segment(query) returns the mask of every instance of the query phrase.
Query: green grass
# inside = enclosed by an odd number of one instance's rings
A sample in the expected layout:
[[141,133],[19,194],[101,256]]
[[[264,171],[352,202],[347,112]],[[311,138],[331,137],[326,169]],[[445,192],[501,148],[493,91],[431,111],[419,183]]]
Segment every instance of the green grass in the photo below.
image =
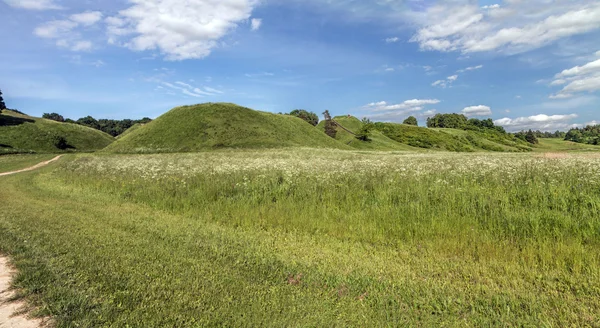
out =
[[527,143],[510,136],[491,131],[485,133],[476,131],[470,131],[451,129],[433,129],[393,123],[376,123],[376,128],[389,138],[399,143],[415,147],[436,150],[442,150],[460,152],[491,151],[498,152],[518,152],[531,151],[532,149]]
[[209,103],[199,105],[178,107],[163,115],[142,128],[128,134],[106,148],[106,152],[127,153],[187,152],[211,150],[223,148],[265,148],[300,147],[350,149],[351,148],[330,138],[320,131],[301,119],[287,115],[280,115],[252,110],[232,104],[220,103]]
[[539,138],[539,144],[535,147],[535,151],[544,152],[575,152],[596,151],[600,151],[600,146],[597,146],[566,141],[562,139],[558,138]]
[[70,155],[39,171],[1,178],[0,251],[10,254],[20,272],[15,283],[26,297],[39,307],[39,314],[54,315],[58,327],[140,326],[598,326],[600,309],[600,168],[596,154],[573,154],[569,159],[547,159],[529,154],[483,154],[358,152],[306,150],[220,151],[195,154],[121,155]]
[[[359,140],[352,134],[341,128],[337,128],[336,140],[355,149],[362,150],[394,151],[418,150],[416,148],[396,142],[393,140],[387,137],[377,130],[372,130],[370,138],[371,140],[367,142]],[[361,121],[354,117],[340,116],[334,118],[334,120],[345,128],[355,133],[359,131],[362,125]],[[318,126],[319,130],[324,132],[324,126],[325,122],[321,121]]]
[[41,162],[52,159],[56,155],[46,154],[15,154],[13,155],[4,155],[0,156],[0,173],[12,171],[30,167],[35,165]]
[[121,134],[116,137],[116,139],[119,139],[141,128],[147,124],[137,123],[135,124]]
[[[80,151],[84,152],[95,151],[103,148],[113,142],[114,138],[106,133],[90,128],[74,124],[54,122],[55,121],[32,117],[24,115],[8,110],[3,110],[0,116],[0,154],[7,153],[53,153],[69,151]],[[65,150],[57,149],[53,141],[56,136],[63,137],[66,141],[69,148]]]

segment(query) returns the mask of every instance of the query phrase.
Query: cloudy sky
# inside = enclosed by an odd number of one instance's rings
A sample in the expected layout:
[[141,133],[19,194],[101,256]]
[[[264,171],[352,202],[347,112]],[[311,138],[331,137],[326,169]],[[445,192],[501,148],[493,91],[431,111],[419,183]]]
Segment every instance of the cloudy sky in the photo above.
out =
[[0,54],[0,86],[8,106],[38,116],[45,112],[58,112],[67,117],[128,118],[155,117],[177,105],[226,101],[265,111],[282,112],[303,108],[319,113],[327,109],[335,115],[351,114],[380,121],[401,121],[412,114],[422,122],[432,114],[456,112],[472,117],[491,117],[512,131],[527,128],[553,130],[600,121],[600,0],[191,0],[0,0],[0,11],[2,50]]

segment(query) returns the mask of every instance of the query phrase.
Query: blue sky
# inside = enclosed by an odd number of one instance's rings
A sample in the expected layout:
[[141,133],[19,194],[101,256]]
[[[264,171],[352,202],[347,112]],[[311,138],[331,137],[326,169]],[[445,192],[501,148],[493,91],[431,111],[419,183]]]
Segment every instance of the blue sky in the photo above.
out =
[[455,112],[481,118],[491,117],[509,130],[529,128],[549,130],[600,122],[600,2],[587,0],[500,0],[494,1],[446,0],[150,0],[76,0],[0,0],[0,36],[4,46],[0,56],[0,86],[8,106],[39,117],[43,112],[57,112],[74,119],[89,115],[99,118],[127,118],[156,117],[178,105],[208,102],[232,102],[258,110],[284,113],[300,107],[321,114],[326,108],[334,115],[351,114],[379,121],[401,121],[412,114],[422,122],[435,113]]

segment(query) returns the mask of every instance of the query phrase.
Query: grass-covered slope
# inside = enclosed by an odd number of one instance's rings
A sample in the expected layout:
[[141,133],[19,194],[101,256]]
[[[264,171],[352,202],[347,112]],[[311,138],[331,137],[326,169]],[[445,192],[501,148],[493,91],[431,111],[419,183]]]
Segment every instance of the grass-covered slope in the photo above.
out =
[[[7,153],[40,152],[87,151],[94,151],[102,149],[114,141],[113,137],[103,132],[87,127],[75,124],[63,123],[45,119],[32,117],[8,110],[3,110],[0,114],[0,154]],[[66,143],[65,149],[59,149],[56,145],[57,138],[63,138]]]
[[[415,148],[404,144],[399,143],[387,137],[377,130],[372,130],[370,138],[371,140],[367,142],[359,140],[351,133],[343,129],[344,128],[356,133],[359,131],[362,126],[362,122],[355,117],[342,116],[334,117],[334,121],[343,126],[343,128],[337,127],[336,139],[342,143],[356,149],[363,150],[378,150],[382,151],[405,150],[415,150]],[[318,127],[320,131],[324,131],[325,121],[319,123]]]
[[140,123],[136,123],[128,129],[126,130],[121,134],[116,137],[116,139],[120,139],[129,134],[137,130],[145,125],[145,124]]
[[484,151],[507,151],[512,152],[531,151],[531,147],[526,143],[508,135],[504,135],[498,132],[492,131],[486,133],[474,131],[469,131],[450,129],[431,129],[402,124],[388,123],[375,123],[376,127],[382,134],[398,143],[420,148],[432,149],[463,152]]
[[253,148],[303,147],[324,148],[352,149],[326,135],[306,122],[296,117],[262,112],[227,103],[208,103],[199,105],[178,107],[173,109],[145,126],[129,133],[106,148],[106,152],[129,153],[190,152],[224,148]]
[[588,152],[600,151],[600,146],[571,142],[573,141],[568,141],[558,138],[539,138],[539,144],[535,147],[535,151],[542,152]]

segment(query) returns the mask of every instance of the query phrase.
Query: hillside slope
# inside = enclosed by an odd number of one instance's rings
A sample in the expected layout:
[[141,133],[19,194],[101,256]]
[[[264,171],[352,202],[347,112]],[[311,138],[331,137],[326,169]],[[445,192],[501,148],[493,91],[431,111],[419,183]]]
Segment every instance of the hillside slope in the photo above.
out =
[[386,123],[376,123],[375,125],[377,130],[387,137],[399,143],[415,147],[428,149],[454,151],[461,152],[486,151],[500,151],[514,152],[531,151],[532,149],[527,143],[510,136],[491,131],[488,133],[451,129],[435,129],[419,127],[404,124]]
[[256,111],[251,109],[228,103],[209,103],[197,105],[177,107],[168,112],[150,123],[127,134],[105,149],[106,152],[129,153],[188,152],[225,148],[254,148],[303,147],[347,149],[351,148],[331,138],[304,121],[296,117]]
[[[42,152],[89,151],[94,151],[102,149],[114,141],[113,137],[103,132],[87,127],[75,124],[63,123],[45,119],[32,117],[8,110],[3,110],[0,114],[0,154],[5,153]],[[62,148],[56,144],[61,138],[64,142]]]
[[[333,119],[344,128],[336,127],[336,140],[355,149],[364,150],[374,150],[387,151],[400,150],[398,151],[407,150],[417,150],[417,148],[404,144],[399,143],[391,139],[384,135],[379,131],[373,130],[370,137],[371,141],[366,142],[359,140],[352,134],[343,129],[347,129],[355,133],[359,131],[362,126],[362,122],[356,117],[338,116]],[[322,131],[324,131],[325,121],[321,121],[317,127]]]

